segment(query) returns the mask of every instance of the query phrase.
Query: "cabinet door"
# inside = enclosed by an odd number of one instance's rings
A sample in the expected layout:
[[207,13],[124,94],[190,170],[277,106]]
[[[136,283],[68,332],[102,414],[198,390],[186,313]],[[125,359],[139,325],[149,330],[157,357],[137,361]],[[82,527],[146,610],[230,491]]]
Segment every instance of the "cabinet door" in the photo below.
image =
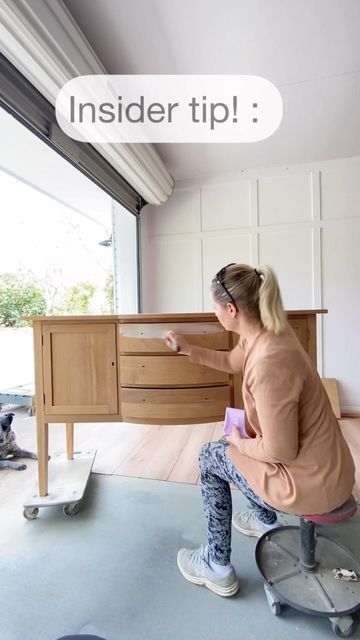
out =
[[65,324],[43,325],[43,358],[45,405],[45,414],[98,414],[117,414],[118,408],[116,353],[116,333],[115,324],[79,324]]

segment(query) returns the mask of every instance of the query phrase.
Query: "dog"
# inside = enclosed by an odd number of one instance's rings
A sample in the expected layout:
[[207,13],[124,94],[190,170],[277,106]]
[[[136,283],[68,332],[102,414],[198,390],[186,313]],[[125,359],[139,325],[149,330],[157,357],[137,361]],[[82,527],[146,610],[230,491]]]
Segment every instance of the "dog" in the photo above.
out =
[[22,470],[26,469],[26,464],[18,462],[12,459],[8,459],[8,455],[12,458],[26,458],[37,459],[37,455],[34,453],[20,448],[16,443],[16,436],[14,431],[11,426],[15,413],[7,413],[5,414],[0,414],[0,468],[11,468],[17,470]]

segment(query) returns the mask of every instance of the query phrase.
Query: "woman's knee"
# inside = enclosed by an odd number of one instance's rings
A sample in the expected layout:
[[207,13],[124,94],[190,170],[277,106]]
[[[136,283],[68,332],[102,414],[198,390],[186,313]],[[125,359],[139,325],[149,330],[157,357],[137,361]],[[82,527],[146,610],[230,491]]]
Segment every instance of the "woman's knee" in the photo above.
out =
[[201,447],[199,455],[199,461],[200,463],[203,459],[208,457],[208,453],[209,445],[212,443],[206,443]]
[[214,444],[210,442],[205,444],[201,447],[198,460],[199,462],[200,469],[204,469],[211,456],[211,445]]

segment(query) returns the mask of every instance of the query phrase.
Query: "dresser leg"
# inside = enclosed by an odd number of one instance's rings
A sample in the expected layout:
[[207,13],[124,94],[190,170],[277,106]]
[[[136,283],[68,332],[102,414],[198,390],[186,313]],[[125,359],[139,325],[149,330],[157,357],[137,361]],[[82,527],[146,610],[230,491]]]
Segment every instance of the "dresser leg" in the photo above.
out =
[[38,461],[38,471],[39,493],[40,496],[46,496],[48,493],[48,423],[44,423],[37,415],[37,439]]
[[67,457],[68,461],[73,459],[74,449],[74,423],[66,423],[66,439],[67,453]]

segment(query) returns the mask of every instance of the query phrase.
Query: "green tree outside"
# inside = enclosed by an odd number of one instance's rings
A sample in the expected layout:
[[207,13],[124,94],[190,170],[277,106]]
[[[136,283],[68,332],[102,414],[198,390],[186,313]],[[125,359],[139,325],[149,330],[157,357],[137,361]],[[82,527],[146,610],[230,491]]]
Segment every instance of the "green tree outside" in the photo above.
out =
[[114,314],[114,277],[112,272],[109,272],[106,279],[104,289],[105,293],[105,297],[107,304],[107,306],[106,313]]
[[84,315],[88,313],[91,300],[95,292],[95,286],[88,282],[76,283],[71,287],[64,290],[61,302],[58,305],[54,306],[54,315]]
[[22,320],[22,316],[31,316],[44,315],[46,310],[46,300],[43,292],[36,282],[25,278],[23,273],[20,272],[16,273],[8,273],[0,274],[0,325],[7,327],[22,327],[27,326],[27,322]]
[[[59,282],[51,288],[49,283],[35,277],[31,272],[20,271],[15,273],[8,273],[0,274],[0,326],[9,327],[23,327],[28,325],[27,321],[22,320],[22,316],[56,315],[83,315],[91,313],[90,306],[97,287],[89,282],[79,282],[70,287],[62,288]],[[113,313],[114,307],[114,281],[113,274],[109,271],[102,289],[105,303],[102,307],[101,313]]]

